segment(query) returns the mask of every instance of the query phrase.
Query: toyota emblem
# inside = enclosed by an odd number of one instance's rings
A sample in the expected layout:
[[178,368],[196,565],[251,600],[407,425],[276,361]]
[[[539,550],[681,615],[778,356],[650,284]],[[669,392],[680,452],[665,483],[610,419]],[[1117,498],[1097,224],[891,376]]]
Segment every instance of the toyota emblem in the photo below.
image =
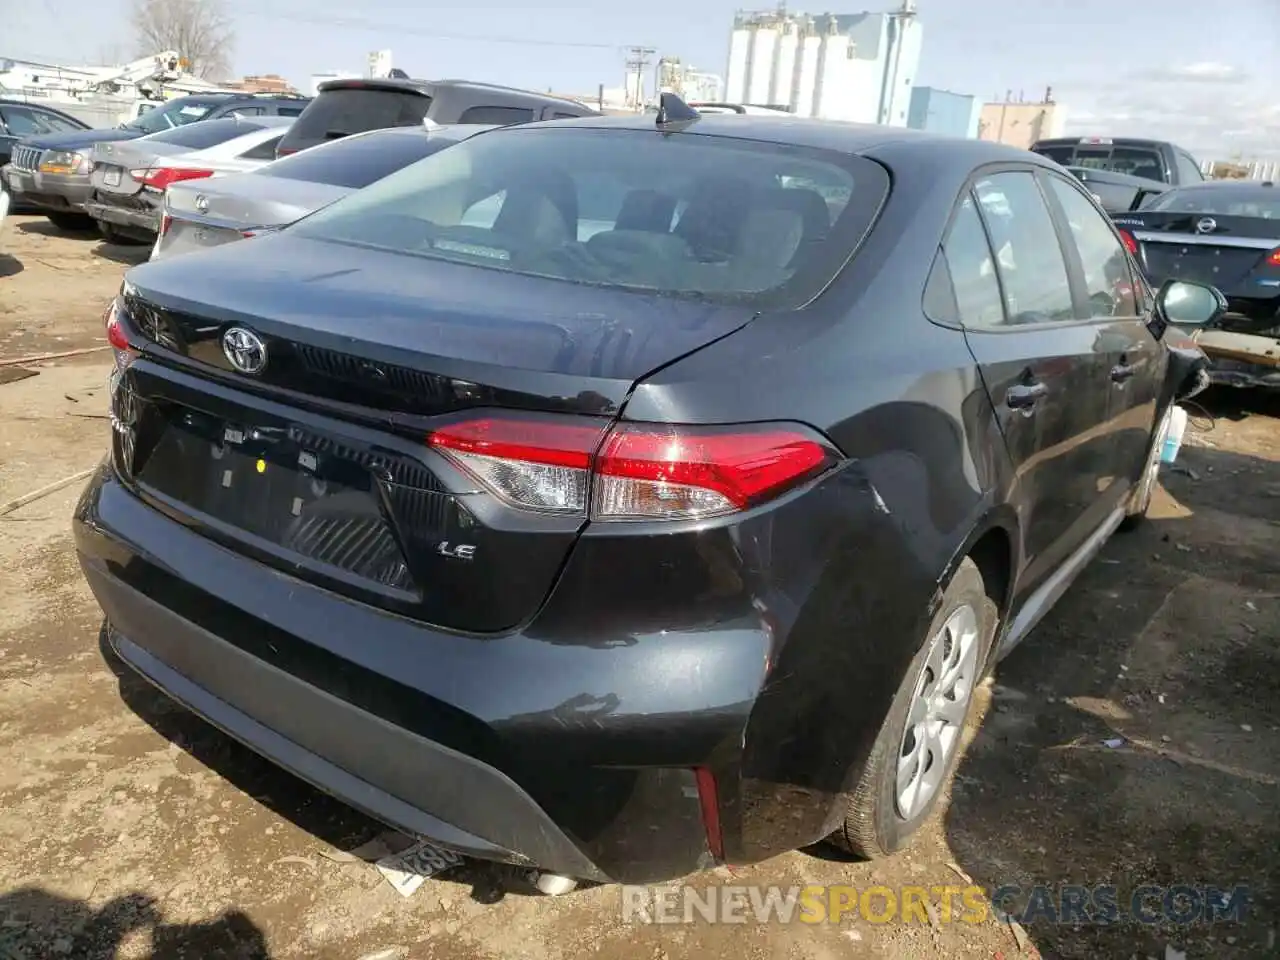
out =
[[197,211],[202,214],[207,213],[209,206],[209,201],[207,197],[201,194],[196,196],[194,203]]
[[1196,225],[1196,229],[1199,234],[1209,234],[1214,232],[1217,228],[1217,223],[1214,218],[1206,217],[1199,220]]
[[260,374],[267,364],[267,348],[262,339],[253,331],[240,327],[234,327],[227,330],[222,337],[222,349],[229,362],[236,371],[246,374],[253,375]]

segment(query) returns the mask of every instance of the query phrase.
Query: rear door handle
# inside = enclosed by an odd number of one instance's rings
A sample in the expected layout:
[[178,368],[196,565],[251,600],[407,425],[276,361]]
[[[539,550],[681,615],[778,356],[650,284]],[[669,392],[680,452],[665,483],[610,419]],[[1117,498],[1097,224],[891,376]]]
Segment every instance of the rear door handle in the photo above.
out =
[[1115,383],[1122,384],[1132,377],[1136,372],[1136,367],[1132,365],[1121,363],[1112,368],[1110,374],[1111,378]]
[[1030,384],[1019,384],[1009,387],[1006,393],[1006,404],[1011,409],[1018,410],[1029,416],[1039,401],[1048,394],[1048,388],[1042,383],[1032,383]]

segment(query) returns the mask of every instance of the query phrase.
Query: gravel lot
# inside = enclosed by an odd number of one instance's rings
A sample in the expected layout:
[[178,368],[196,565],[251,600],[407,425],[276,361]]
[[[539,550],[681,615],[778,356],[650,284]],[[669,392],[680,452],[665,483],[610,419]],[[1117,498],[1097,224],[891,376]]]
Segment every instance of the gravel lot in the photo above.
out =
[[[0,960],[15,958],[484,958],[673,960],[677,958],[994,957],[1160,957],[1171,946],[1191,957],[1275,957],[1280,899],[1280,482],[1280,405],[1254,397],[1214,397],[1212,430],[1191,433],[1178,471],[1169,471],[1146,529],[1116,538],[1029,640],[1004,664],[947,810],[910,853],[885,864],[844,863],[823,851],[801,852],[744,870],[694,877],[693,884],[958,885],[958,871],[991,890],[1006,884],[1111,884],[1126,892],[1141,884],[1249,885],[1252,901],[1244,923],[1082,925],[1030,923],[1021,931],[1000,923],[649,925],[624,923],[617,888],[589,888],[555,899],[528,895],[519,878],[495,867],[469,863],[402,898],[367,861],[383,829],[258,759],[126,673],[100,649],[101,615],[80,577],[67,526],[80,481],[0,518],[0,751],[9,759],[0,772]],[[56,231],[42,218],[14,217],[0,236],[0,361],[102,345],[101,315],[125,268],[147,252]],[[0,365],[0,504],[94,466],[106,448],[105,351],[28,365],[34,377]]]

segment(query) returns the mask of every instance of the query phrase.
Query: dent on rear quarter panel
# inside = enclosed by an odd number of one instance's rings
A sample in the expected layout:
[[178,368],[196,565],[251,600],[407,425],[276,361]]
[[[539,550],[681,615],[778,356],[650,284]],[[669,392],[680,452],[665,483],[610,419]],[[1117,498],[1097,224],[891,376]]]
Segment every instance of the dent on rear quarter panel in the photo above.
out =
[[811,338],[797,336],[799,316],[765,317],[637,387],[623,414],[628,418],[700,422],[795,420],[822,429],[851,460],[843,469],[771,514],[773,537],[767,563],[787,615],[779,618],[778,643],[766,683],[747,720],[739,795],[727,797],[742,832],[726,838],[727,856],[754,860],[815,841],[835,828],[851,784],[862,768],[898,687],[925,633],[936,594],[974,532],[985,523],[1008,470],[993,411],[961,333],[936,327],[919,315],[898,331],[815,313],[802,317]]

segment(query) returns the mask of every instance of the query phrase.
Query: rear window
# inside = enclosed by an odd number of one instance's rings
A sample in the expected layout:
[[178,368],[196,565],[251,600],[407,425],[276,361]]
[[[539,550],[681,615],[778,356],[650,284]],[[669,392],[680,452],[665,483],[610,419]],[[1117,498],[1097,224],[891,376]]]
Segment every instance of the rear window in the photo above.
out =
[[1217,184],[1190,190],[1173,190],[1160,195],[1145,206],[1143,211],[1194,214],[1214,216],[1233,216],[1280,220],[1280,195],[1275,188],[1261,187],[1242,187]]
[[533,121],[535,112],[529,108],[523,108],[503,106],[474,106],[464,111],[457,121],[461,124],[473,124],[506,125]]
[[1064,166],[1074,166],[1109,171],[1163,182],[1167,180],[1161,155],[1158,151],[1149,148],[1087,144],[1089,145],[1036,147],[1034,152],[1047,157]]
[[342,200],[296,225],[303,236],[553,280],[783,308],[798,306],[815,297],[844,265],[869,227],[888,191],[888,175],[875,163],[856,156],[727,138],[664,135],[653,132],[527,126],[497,131],[463,141]]
[[341,140],[285,157],[261,169],[259,175],[324,184],[353,189],[360,189],[458,141],[427,134],[424,130],[421,135],[404,133],[395,134],[373,133]]
[[204,149],[221,144],[233,138],[262,128],[260,124],[256,124],[249,118],[227,118],[195,123],[161,132],[150,136],[148,141],[171,144],[195,150]]
[[373,88],[341,88],[321,92],[301,114],[285,140],[289,146],[299,142],[312,144],[377,129],[421,124],[431,104],[431,97],[411,92]]

